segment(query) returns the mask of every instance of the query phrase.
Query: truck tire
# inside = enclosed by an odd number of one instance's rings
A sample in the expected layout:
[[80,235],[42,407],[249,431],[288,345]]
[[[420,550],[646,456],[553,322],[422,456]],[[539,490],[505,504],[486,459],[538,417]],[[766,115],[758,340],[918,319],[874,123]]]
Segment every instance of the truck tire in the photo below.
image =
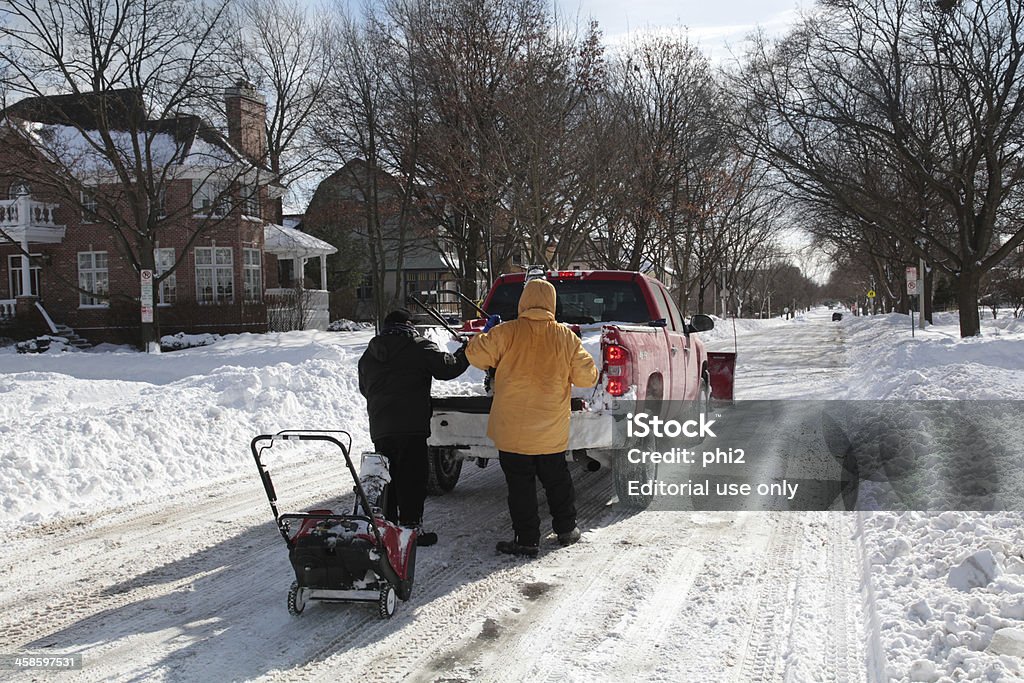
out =
[[657,465],[649,462],[633,463],[629,462],[626,453],[632,448],[637,448],[643,451],[653,450],[654,440],[650,438],[645,438],[627,446],[622,452],[617,452],[613,458],[611,465],[611,471],[613,482],[613,487],[620,504],[628,509],[637,510],[644,510],[648,508],[653,498],[653,492],[644,494],[637,492],[630,494],[630,482],[638,482],[644,484],[657,479]]
[[442,495],[453,490],[458,482],[461,472],[463,460],[457,456],[454,448],[446,447],[428,447],[428,465],[427,494],[432,495]]
[[[706,416],[711,415],[712,407],[711,391],[709,377],[705,372],[701,378],[701,383],[692,418],[699,421],[702,414]],[[699,436],[693,441],[698,444],[703,442],[705,437]]]

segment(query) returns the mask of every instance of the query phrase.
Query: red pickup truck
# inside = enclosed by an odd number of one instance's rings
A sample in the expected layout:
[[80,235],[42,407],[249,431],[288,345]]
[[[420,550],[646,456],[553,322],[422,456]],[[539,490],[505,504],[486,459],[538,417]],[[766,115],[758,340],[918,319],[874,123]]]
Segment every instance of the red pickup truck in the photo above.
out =
[[[624,271],[573,271],[550,271],[542,274],[557,290],[556,320],[574,328],[602,372],[595,388],[574,388],[570,421],[569,458],[583,462],[588,470],[611,469],[619,501],[642,506],[648,501],[627,495],[627,481],[654,478],[653,465],[634,465],[626,462],[622,431],[614,423],[645,403],[653,408],[661,401],[686,401],[696,412],[708,412],[711,398],[731,400],[734,353],[708,354],[696,333],[714,328],[710,316],[696,314],[687,322],[681,316],[666,287],[657,280],[640,273]],[[482,466],[498,454],[486,434],[490,396],[433,397],[432,435],[430,439],[430,490],[438,494],[453,489],[459,477],[463,460],[473,458]],[[517,317],[519,298],[527,277],[523,273],[502,275],[494,282],[482,308],[506,321]],[[468,321],[462,330],[471,334],[482,329],[484,319]]]

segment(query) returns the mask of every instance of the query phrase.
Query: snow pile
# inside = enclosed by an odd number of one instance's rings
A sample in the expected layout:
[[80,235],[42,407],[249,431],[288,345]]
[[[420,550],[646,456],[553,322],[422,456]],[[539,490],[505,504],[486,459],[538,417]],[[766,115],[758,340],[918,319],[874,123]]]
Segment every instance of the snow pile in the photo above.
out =
[[862,520],[880,635],[886,652],[885,675],[892,680],[928,681],[977,680],[1001,681],[1020,680],[1024,673],[1022,636],[1024,629],[1024,515],[1018,512],[990,514],[946,512],[938,513],[871,514]]
[[[0,453],[0,524],[32,522],[91,509],[129,503],[172,490],[179,492],[242,474],[254,468],[248,443],[254,435],[287,429],[344,429],[353,433],[355,453],[369,448],[364,399],[359,394],[354,366],[370,334],[339,336],[310,331],[260,335],[239,335],[208,346],[160,356],[129,352],[23,355],[9,354],[0,358],[0,431],[8,448]],[[296,457],[311,457],[309,449],[295,449]],[[286,457],[291,451],[282,447],[273,455]]]
[[[1024,553],[1024,513],[1017,511],[992,513],[947,511],[927,513],[861,513],[866,569],[877,636],[884,654],[885,677],[895,680],[930,681],[978,680],[1007,681],[1024,679]],[[982,319],[983,336],[961,340],[956,314],[935,314],[935,325],[911,335],[909,316],[889,314],[845,318],[841,323],[851,368],[844,398],[929,400],[1024,399],[1024,322],[1014,318]],[[1006,441],[1011,451],[1021,447],[1017,436]],[[1002,425],[1009,432],[1015,425]]]
[[967,399],[1024,399],[1024,321],[1017,319],[982,320],[983,336],[961,340],[956,315],[936,314],[936,325],[911,333],[909,316],[900,314],[851,317],[836,325],[842,326],[847,338],[847,352],[854,370],[846,398],[858,399],[958,400]]

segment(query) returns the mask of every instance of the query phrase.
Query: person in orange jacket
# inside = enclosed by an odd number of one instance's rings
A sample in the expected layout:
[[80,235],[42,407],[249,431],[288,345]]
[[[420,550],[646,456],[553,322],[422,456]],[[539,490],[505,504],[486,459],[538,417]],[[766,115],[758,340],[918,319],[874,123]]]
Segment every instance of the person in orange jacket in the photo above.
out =
[[495,368],[492,406],[489,417],[487,433],[499,451],[499,460],[507,482],[509,510],[515,535],[512,541],[500,541],[496,547],[499,552],[517,555],[536,556],[539,548],[540,530],[536,486],[538,478],[546,491],[553,529],[561,545],[569,545],[579,540],[580,532],[577,526],[574,488],[566,460],[569,435],[571,386],[590,387],[598,380],[598,371],[591,355],[584,350],[578,335],[555,320],[556,294],[554,286],[546,280],[527,281],[519,301],[517,319],[499,324],[498,316],[491,316],[484,331],[473,337],[466,349],[466,357],[472,365],[481,369]]

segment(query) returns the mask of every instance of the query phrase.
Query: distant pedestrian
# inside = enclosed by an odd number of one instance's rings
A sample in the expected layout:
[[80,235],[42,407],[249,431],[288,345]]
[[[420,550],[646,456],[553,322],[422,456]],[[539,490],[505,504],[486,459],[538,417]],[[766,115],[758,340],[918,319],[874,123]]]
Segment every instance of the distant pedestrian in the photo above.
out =
[[545,490],[552,519],[552,527],[560,544],[569,545],[579,540],[573,483],[566,461],[569,433],[571,386],[590,387],[597,382],[598,372],[593,359],[574,332],[555,320],[556,294],[554,286],[545,280],[532,280],[526,283],[518,305],[518,319],[500,324],[498,316],[492,315],[483,331],[471,340],[465,353],[469,361],[480,369],[495,368],[492,406],[489,417],[487,433],[499,451],[499,459],[508,487],[508,505],[514,533],[512,541],[498,541],[496,549],[502,553],[535,557],[539,552],[540,529],[536,484],[538,478]]
[[385,318],[381,333],[370,341],[358,364],[359,390],[366,399],[371,438],[376,451],[388,458],[391,481],[386,501],[385,516],[391,521],[410,528],[419,528],[418,544],[426,546],[438,542],[436,533],[421,530],[428,475],[428,441],[432,413],[430,398],[432,379],[450,380],[460,376],[468,367],[464,346],[453,354],[440,350],[437,345],[418,334],[412,323],[409,311],[401,309],[390,312]]

